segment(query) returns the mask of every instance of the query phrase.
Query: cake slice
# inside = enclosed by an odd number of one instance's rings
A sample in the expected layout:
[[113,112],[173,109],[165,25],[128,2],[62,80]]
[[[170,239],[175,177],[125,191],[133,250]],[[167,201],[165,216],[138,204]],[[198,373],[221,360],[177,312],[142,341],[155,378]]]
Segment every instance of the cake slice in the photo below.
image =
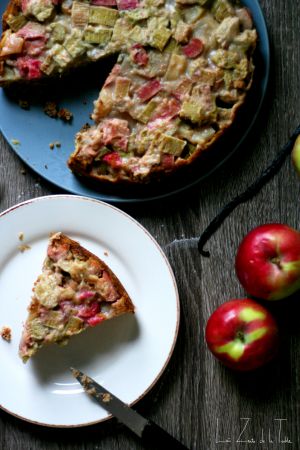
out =
[[42,273],[37,279],[34,285],[32,299],[28,309],[29,314],[24,327],[19,350],[19,355],[25,362],[47,343],[66,344],[70,337],[80,333],[88,327],[93,327],[104,321],[125,313],[134,312],[134,306],[126,291],[116,276],[102,260],[84,248],[77,242],[60,232],[52,235],[48,247],[47,256],[44,262]]

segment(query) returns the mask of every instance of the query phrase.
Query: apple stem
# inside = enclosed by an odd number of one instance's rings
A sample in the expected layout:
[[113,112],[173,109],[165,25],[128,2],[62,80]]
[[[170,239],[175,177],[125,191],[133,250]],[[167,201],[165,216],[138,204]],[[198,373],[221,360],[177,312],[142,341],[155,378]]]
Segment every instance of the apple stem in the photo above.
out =
[[300,133],[300,125],[298,125],[289,140],[279,152],[273,161],[249,187],[242,193],[237,196],[224,206],[216,217],[212,220],[204,231],[200,236],[198,242],[198,250],[203,257],[210,257],[210,252],[203,249],[204,246],[225,220],[237,206],[248,201],[258,194],[264,185],[274,177],[280,170],[287,156],[292,150],[295,142]]
[[245,343],[245,338],[244,334],[241,330],[237,331],[236,336],[237,340],[238,339],[243,343]]
[[277,256],[278,257],[271,258],[271,260],[270,261],[280,269],[282,269],[282,267],[281,262],[279,257]]

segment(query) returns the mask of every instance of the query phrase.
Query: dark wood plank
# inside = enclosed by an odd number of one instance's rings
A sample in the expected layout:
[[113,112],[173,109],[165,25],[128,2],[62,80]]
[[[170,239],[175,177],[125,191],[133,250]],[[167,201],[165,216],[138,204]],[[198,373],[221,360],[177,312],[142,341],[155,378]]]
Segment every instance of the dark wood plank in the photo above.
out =
[[[191,449],[261,449],[300,448],[299,409],[299,306],[298,293],[290,301],[268,305],[278,319],[282,335],[282,344],[279,358],[264,369],[248,374],[235,374],[219,365],[208,352],[204,340],[205,325],[209,316],[217,306],[228,299],[246,296],[234,273],[234,258],[239,242],[250,229],[262,223],[279,221],[300,229],[300,183],[288,158],[279,174],[251,201],[238,207],[207,244],[212,256],[206,259],[200,256],[196,247],[196,238],[225,203],[252,182],[270,162],[300,121],[299,95],[300,81],[299,69],[300,53],[299,39],[300,23],[300,3],[290,0],[261,0],[269,30],[272,52],[271,80],[267,102],[254,131],[230,160],[200,185],[177,197],[159,203],[124,207],[127,211],[144,225],[163,247],[176,275],[181,301],[182,317],[178,341],[169,366],[153,390],[136,405],[137,410],[154,420],[184,442]],[[114,420],[100,425],[78,430],[51,430],[25,423],[0,411],[0,448],[5,450],[116,449],[141,449],[140,443],[132,434]],[[10,149],[7,143],[1,137],[0,146],[0,211],[28,198],[59,192],[38,178],[29,168],[24,176],[21,172],[23,165]],[[280,422],[282,427],[281,438],[289,437],[293,444],[278,443]],[[240,434],[246,425],[241,441],[254,439],[257,443],[237,442]],[[230,439],[230,444],[216,441]]]

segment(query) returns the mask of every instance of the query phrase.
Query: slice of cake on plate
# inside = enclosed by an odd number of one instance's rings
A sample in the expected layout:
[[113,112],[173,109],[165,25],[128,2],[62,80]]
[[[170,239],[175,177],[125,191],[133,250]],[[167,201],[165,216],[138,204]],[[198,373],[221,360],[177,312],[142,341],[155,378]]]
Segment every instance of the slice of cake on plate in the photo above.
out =
[[47,252],[47,256],[44,262],[42,272],[34,283],[32,299],[28,309],[29,313],[22,334],[19,353],[24,363],[46,343],[52,343],[65,344],[72,335],[78,334],[89,327],[93,327],[104,321],[125,313],[134,313],[134,306],[125,289],[114,273],[102,260],[62,233],[56,233],[50,239]]

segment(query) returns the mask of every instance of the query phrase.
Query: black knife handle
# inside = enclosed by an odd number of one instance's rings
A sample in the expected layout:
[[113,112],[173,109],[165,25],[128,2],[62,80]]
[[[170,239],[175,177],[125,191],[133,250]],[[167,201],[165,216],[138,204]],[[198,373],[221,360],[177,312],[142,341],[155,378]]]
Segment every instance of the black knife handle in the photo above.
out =
[[168,449],[173,450],[188,450],[188,448],[181,443],[167,432],[153,422],[149,420],[145,426],[142,435],[142,440],[148,450],[166,450]]

